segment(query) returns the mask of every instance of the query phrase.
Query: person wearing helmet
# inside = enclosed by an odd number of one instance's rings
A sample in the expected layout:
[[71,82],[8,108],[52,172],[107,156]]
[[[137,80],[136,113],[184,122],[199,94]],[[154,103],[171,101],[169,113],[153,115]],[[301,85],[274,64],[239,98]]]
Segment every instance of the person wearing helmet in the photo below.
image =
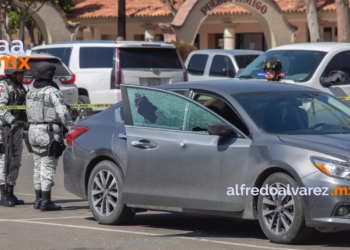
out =
[[34,167],[34,175],[33,179],[36,197],[34,204],[34,209],[39,209],[42,211],[60,210],[62,207],[51,201],[51,188],[54,184],[53,179],[56,169],[58,163],[58,159],[62,154],[65,147],[63,140],[63,126],[67,129],[74,125],[69,111],[63,99],[62,94],[53,81],[56,67],[48,62],[43,61],[35,64],[33,67],[33,76],[35,80],[33,87],[28,93],[26,97],[26,109],[28,120],[30,124],[29,129],[29,142],[33,149]]
[[280,61],[278,59],[274,58],[269,58],[263,63],[262,67],[265,73],[265,78],[269,81],[280,81],[281,77],[282,69],[282,65]]
[[[3,130],[5,126],[9,126],[11,135],[13,140],[13,152],[12,157],[8,160],[11,162],[11,166],[7,172],[7,176],[4,175],[5,161],[4,146],[1,146],[0,155],[0,182],[1,196],[0,205],[9,207],[24,204],[24,200],[19,200],[14,194],[14,187],[19,174],[19,170],[21,166],[23,143],[23,126],[27,121],[26,112],[23,110],[0,110],[0,130]],[[15,105],[25,105],[25,101],[26,91],[21,82],[23,81],[25,69],[17,69],[22,64],[17,58],[17,61],[13,60],[9,60],[8,67],[4,69],[5,77],[0,82],[0,106]],[[15,61],[17,65],[13,65]]]

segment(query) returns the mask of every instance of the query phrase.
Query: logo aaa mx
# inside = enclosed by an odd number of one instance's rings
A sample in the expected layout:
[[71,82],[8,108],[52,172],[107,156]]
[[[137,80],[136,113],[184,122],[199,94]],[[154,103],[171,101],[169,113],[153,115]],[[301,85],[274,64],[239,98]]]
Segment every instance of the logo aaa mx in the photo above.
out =
[[10,49],[9,43],[5,40],[0,40],[0,62],[5,64],[4,65],[4,69],[10,69],[8,68],[17,69],[25,69],[29,70],[30,68],[28,64],[28,60],[31,58],[29,56],[25,56],[1,55],[4,54],[10,54],[8,53],[17,54],[24,54],[23,43],[21,40],[13,40],[11,48]]

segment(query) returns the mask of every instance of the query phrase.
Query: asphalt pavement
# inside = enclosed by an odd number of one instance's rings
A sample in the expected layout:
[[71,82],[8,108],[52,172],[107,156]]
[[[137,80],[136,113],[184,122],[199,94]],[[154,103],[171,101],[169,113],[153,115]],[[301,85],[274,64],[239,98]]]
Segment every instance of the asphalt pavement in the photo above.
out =
[[25,200],[26,204],[12,208],[0,207],[0,249],[73,249],[77,250],[90,249],[140,249],[144,250],[165,249],[193,249],[197,250],[208,249],[269,249],[273,250],[302,249],[350,249],[350,232],[344,232],[331,234],[315,233],[308,243],[300,245],[281,245],[272,243],[266,238],[261,230],[258,221],[236,221],[221,219],[195,217],[159,212],[146,212],[137,214],[130,224],[123,226],[109,226],[99,224],[93,217],[88,205],[88,202],[66,191],[63,184],[63,175],[62,158],[60,159],[54,181],[55,185],[52,191],[53,201],[63,206],[63,210],[59,211],[41,212],[32,208],[35,197],[33,183],[33,159],[25,147],[23,154],[22,166],[15,192],[18,198]]

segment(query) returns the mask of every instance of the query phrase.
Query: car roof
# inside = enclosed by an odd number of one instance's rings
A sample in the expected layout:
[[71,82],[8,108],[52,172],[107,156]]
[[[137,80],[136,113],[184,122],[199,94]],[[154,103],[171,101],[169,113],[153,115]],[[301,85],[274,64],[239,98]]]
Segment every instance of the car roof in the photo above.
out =
[[160,41],[155,42],[139,41],[124,41],[104,40],[89,40],[85,41],[68,41],[56,42],[51,44],[35,46],[33,49],[36,48],[60,47],[62,45],[90,46],[113,47],[154,47],[171,48],[175,48],[175,45]]
[[17,57],[22,56],[20,57],[25,57],[29,56],[31,58],[43,58],[54,59],[61,60],[60,58],[47,53],[38,53],[34,52],[36,53],[24,54],[10,53],[2,54],[2,56],[13,56]]
[[350,49],[350,45],[349,43],[329,42],[315,42],[313,43],[298,43],[283,45],[270,49],[267,51],[280,50],[302,50],[321,51],[328,52],[332,50],[340,47],[344,47],[348,46]]
[[202,53],[209,54],[214,54],[218,53],[223,54],[240,55],[251,54],[255,55],[259,55],[263,53],[264,53],[264,51],[252,50],[243,50],[239,49],[233,50],[212,49],[205,49],[201,50],[196,50],[191,52],[191,54],[204,54]]
[[220,80],[218,81],[214,80],[209,81],[203,81],[183,83],[170,84],[162,85],[157,86],[157,88],[166,89],[199,89],[216,92],[219,90],[224,91],[229,94],[253,93],[276,92],[322,92],[316,89],[293,84],[284,83],[276,82],[272,82],[261,80]]

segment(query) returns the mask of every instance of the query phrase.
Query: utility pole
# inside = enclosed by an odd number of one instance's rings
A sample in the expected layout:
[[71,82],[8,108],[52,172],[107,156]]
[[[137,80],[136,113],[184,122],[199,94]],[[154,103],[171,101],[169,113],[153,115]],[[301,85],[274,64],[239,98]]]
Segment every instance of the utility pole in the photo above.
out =
[[338,34],[338,42],[350,42],[350,32],[349,5],[349,1],[347,0],[337,0],[335,1],[336,9],[337,22]]
[[126,17],[125,12],[126,0],[118,0],[118,37],[123,37],[125,41],[126,39]]

